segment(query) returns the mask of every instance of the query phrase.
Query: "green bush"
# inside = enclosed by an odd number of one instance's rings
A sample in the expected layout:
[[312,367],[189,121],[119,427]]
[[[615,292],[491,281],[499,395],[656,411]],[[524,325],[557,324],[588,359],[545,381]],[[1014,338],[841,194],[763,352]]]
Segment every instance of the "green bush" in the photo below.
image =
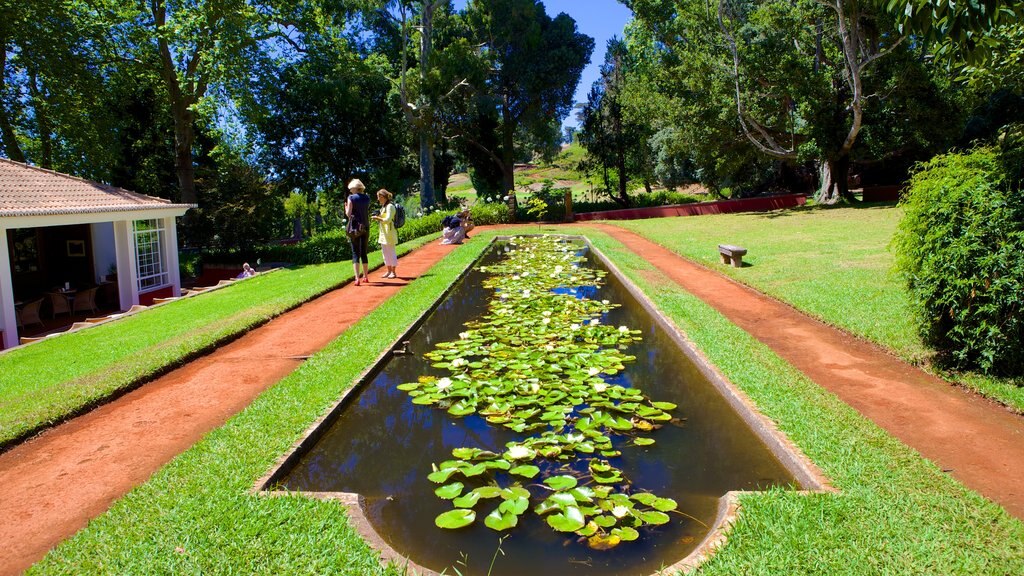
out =
[[920,166],[913,177],[903,203],[905,214],[894,241],[898,267],[905,275],[917,313],[923,339],[941,353],[939,359],[955,368],[978,368],[987,373],[1018,374],[1024,372],[1024,260],[1024,206],[1018,186],[1007,178],[1005,162],[1009,157],[997,148],[982,147],[966,153],[953,153],[939,156]]

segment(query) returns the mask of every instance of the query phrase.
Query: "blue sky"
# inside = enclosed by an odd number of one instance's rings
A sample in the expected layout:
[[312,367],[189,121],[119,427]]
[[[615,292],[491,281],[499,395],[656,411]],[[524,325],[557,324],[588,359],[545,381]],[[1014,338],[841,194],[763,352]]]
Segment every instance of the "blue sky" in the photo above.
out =
[[[603,62],[607,42],[613,36],[622,37],[625,25],[632,17],[631,11],[616,0],[543,0],[546,11],[552,17],[562,12],[567,13],[575,20],[579,31],[595,39],[595,47],[591,61],[583,73],[577,89],[575,98],[577,102],[585,102],[591,86],[599,75],[599,67]],[[574,111],[563,124],[567,126],[573,126],[577,124]],[[464,8],[467,0],[454,0],[454,6],[458,9]]]

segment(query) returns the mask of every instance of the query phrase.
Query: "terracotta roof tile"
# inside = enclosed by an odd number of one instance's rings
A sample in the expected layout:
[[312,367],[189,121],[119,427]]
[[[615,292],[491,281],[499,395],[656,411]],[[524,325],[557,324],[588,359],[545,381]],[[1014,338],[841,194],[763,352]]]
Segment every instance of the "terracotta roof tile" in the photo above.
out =
[[0,217],[95,213],[100,212],[117,212],[167,208],[186,208],[195,206],[173,203],[164,199],[145,195],[0,158]]

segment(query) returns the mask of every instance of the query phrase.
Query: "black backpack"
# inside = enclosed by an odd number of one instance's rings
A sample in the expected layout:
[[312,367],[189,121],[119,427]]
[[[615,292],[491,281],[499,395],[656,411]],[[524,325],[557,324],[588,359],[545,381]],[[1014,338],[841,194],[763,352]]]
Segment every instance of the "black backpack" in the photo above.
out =
[[406,221],[406,212],[404,206],[401,204],[395,203],[395,214],[393,223],[396,229],[403,227]]

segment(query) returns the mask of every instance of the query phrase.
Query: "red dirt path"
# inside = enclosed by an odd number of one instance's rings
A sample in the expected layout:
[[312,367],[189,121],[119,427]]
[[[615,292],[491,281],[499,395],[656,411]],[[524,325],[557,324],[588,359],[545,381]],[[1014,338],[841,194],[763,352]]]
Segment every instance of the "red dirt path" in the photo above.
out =
[[298,367],[302,357],[314,354],[456,247],[432,242],[400,259],[398,280],[381,280],[378,271],[371,272],[370,286],[348,284],[275,319],[209,354],[89,413],[54,428],[0,455],[0,574],[18,574],[43,557],[46,552],[106,510],[118,498],[150,477],[156,470],[250,404],[259,394]]
[[737,283],[720,274],[685,259],[636,234],[613,225],[592,225],[609,234],[651,263],[686,290],[699,297],[770,348],[820,386],[830,390],[848,404],[974,490],[1002,505],[1011,514],[1024,520],[1024,418],[990,401],[957,387],[900,360],[880,348],[813,319],[787,305]]

